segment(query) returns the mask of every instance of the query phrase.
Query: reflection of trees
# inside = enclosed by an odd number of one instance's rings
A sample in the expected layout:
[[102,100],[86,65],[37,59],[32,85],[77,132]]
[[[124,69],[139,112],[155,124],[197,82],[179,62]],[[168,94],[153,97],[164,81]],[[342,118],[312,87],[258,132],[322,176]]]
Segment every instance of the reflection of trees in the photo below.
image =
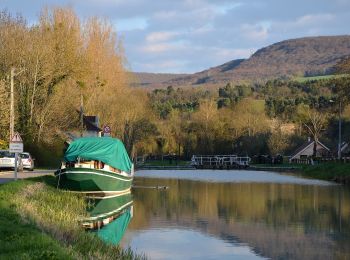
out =
[[256,252],[268,257],[277,258],[306,258],[310,259],[319,257],[326,258],[346,253],[350,255],[350,250],[346,245],[349,241],[350,227],[349,223],[350,209],[350,190],[337,186],[307,186],[288,184],[256,184],[212,183],[178,180],[150,179],[136,179],[138,185],[163,185],[170,186],[169,190],[164,191],[145,189],[134,190],[135,204],[135,215],[130,227],[132,229],[143,229],[153,225],[153,221],[168,226],[173,224],[196,229],[212,234],[223,239],[232,240],[248,243]]

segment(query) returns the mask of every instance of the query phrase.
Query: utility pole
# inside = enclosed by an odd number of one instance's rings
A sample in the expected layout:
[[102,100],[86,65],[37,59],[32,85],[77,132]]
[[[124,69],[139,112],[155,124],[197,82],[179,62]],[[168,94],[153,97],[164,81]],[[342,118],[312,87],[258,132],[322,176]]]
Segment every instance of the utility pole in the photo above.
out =
[[83,137],[84,129],[84,116],[83,101],[83,95],[81,92],[80,105],[80,136]]
[[[341,147],[342,141],[341,141],[342,139],[341,134],[342,136],[341,127],[342,129],[341,115],[342,105],[340,97],[338,97],[339,99],[338,115],[339,119],[338,117],[338,156],[337,156],[340,161],[341,159]],[[336,101],[332,100],[329,100],[329,102],[333,103]]]
[[339,100],[339,114],[338,129],[339,127],[338,132],[339,130],[338,135],[339,139],[338,140],[338,159],[341,160],[341,129],[342,125],[341,118],[341,100]]
[[11,68],[10,83],[11,87],[10,94],[10,140],[11,140],[14,134],[14,99],[14,84],[15,68]]
[[[19,157],[19,153],[18,149],[15,149],[11,148],[11,143],[12,145],[13,140],[12,140],[15,134],[14,133],[15,116],[14,101],[14,77],[24,71],[24,69],[19,72],[16,75],[15,72],[15,68],[13,67],[11,68],[10,79],[10,136],[9,140],[10,142],[9,151],[12,152],[11,149],[13,149],[15,154],[15,162],[14,175],[14,179],[17,180],[17,169]],[[23,143],[21,149],[20,153],[21,152],[23,152]]]

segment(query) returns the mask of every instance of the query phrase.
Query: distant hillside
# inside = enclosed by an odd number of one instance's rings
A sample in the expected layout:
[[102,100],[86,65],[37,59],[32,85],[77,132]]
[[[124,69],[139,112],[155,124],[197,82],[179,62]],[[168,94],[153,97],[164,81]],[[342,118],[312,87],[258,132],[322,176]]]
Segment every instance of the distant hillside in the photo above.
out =
[[134,74],[133,81],[133,85],[137,86],[148,87],[161,87],[168,82],[176,78],[180,78],[188,75],[190,74],[177,74],[157,73],[144,73],[141,72],[137,73],[132,73]]
[[[242,81],[260,81],[280,77],[310,76],[325,75],[330,74],[335,64],[343,57],[350,55],[350,36],[322,36],[318,37],[310,37],[288,40],[276,43],[256,51],[249,59],[233,60],[222,65],[197,73],[187,75],[165,74],[148,74],[153,79],[146,82],[149,86],[157,83],[158,86],[166,86],[171,85],[175,86],[194,85],[208,84],[215,85],[221,85],[231,81],[241,82]],[[156,75],[167,75],[160,77]],[[145,81],[141,80],[142,84]]]

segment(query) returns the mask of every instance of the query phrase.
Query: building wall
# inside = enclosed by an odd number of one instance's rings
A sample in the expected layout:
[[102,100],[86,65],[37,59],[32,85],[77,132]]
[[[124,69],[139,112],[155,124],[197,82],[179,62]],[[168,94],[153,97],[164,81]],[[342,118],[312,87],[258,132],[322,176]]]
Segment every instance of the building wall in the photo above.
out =
[[[307,157],[309,157],[313,155],[313,144],[312,144],[309,146],[303,151],[296,155],[293,159],[301,159]],[[328,154],[328,152],[324,147],[319,144],[318,143],[316,150],[317,148],[317,152],[316,156],[319,157],[324,156]]]

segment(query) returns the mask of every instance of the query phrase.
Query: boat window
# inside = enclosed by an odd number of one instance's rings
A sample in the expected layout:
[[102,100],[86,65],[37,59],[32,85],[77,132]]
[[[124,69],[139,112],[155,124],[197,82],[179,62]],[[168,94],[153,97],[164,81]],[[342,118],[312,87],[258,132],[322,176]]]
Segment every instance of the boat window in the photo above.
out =
[[94,161],[94,168],[97,169],[103,169],[104,167],[104,163],[100,161]]
[[75,164],[75,162],[66,162],[66,168],[74,168]]
[[110,169],[109,170],[116,173],[121,173],[121,171],[120,170],[115,168],[111,166],[109,166]]

